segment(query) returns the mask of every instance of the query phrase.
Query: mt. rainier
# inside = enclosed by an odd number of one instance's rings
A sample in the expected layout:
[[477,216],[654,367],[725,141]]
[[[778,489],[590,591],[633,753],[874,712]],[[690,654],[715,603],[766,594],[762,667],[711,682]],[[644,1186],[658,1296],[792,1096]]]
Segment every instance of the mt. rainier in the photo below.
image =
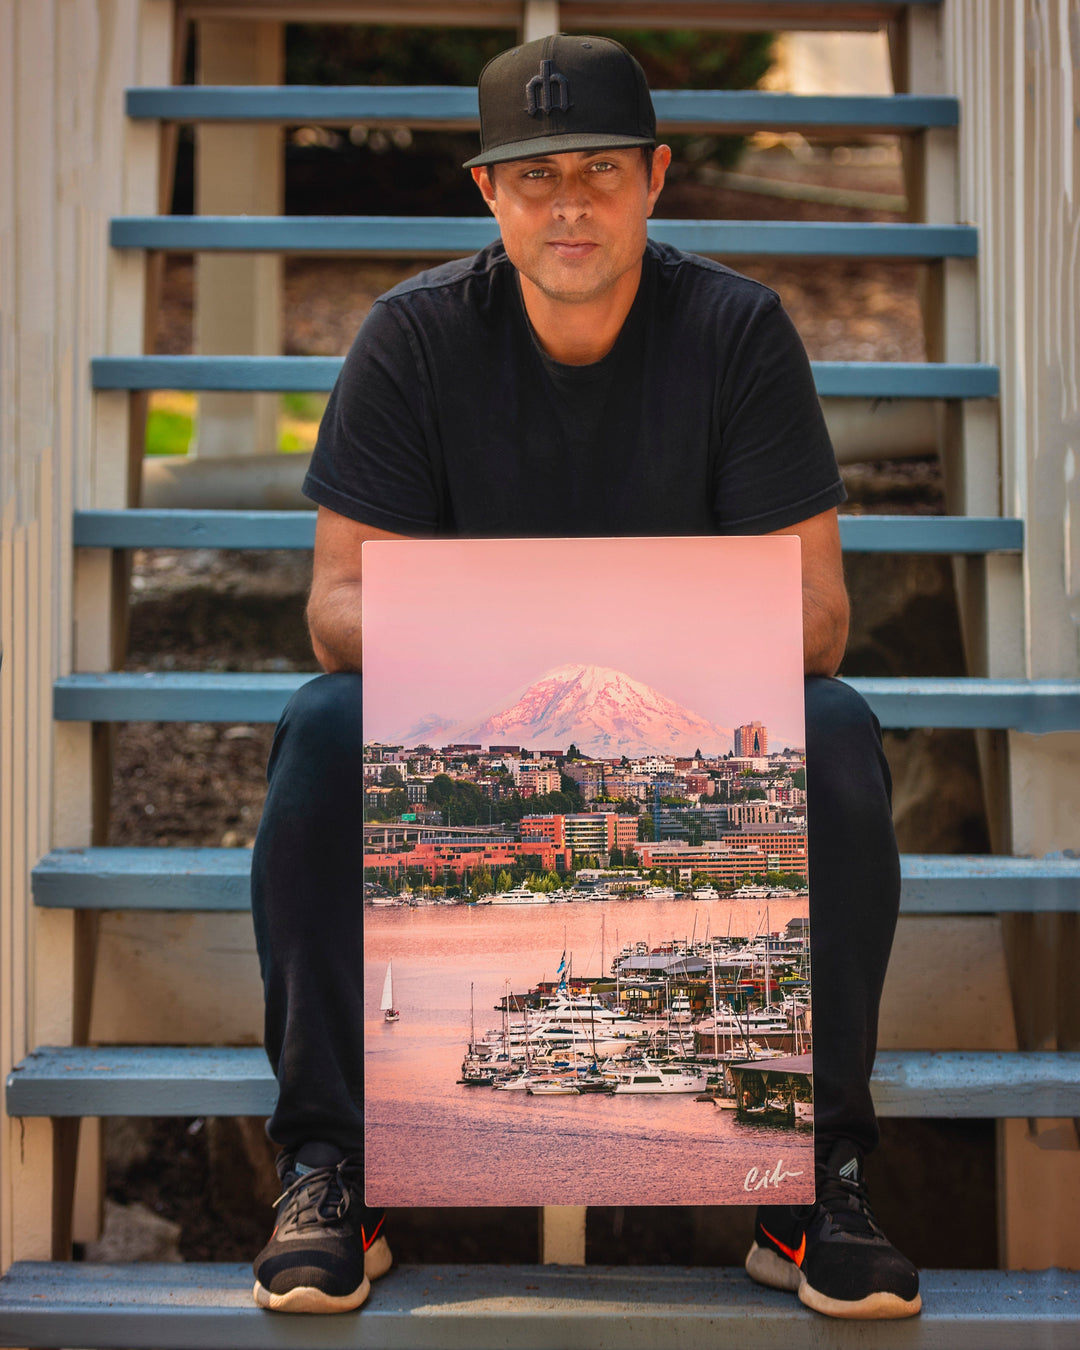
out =
[[640,757],[653,754],[688,757],[699,747],[705,755],[723,754],[732,748],[732,731],[686,709],[648,685],[612,668],[568,663],[552,669],[538,679],[512,705],[477,724],[455,729],[455,741],[483,743],[512,743],[535,749],[558,746],[565,749],[572,741],[583,754],[607,758],[619,756]]

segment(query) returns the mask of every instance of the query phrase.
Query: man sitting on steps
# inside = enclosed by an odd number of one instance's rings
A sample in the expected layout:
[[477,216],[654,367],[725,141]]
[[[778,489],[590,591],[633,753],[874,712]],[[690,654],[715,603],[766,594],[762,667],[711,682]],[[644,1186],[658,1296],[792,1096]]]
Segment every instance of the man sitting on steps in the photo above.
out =
[[490,61],[480,78],[481,153],[467,165],[499,225],[502,242],[403,282],[377,301],[350,351],[323,420],[304,492],[319,505],[309,623],[316,656],[326,672],[292,698],[278,726],[268,768],[269,791],[253,857],[253,909],[266,997],[266,1045],[280,1088],[269,1134],[281,1146],[278,1226],[255,1264],[257,1302],[276,1310],[335,1311],[358,1307],[391,1262],[382,1216],[363,1203],[361,545],[365,540],[422,536],[537,536],[797,534],[802,540],[815,1053],[817,1203],[759,1208],[747,1272],[828,1315],[862,1318],[904,1317],[919,1311],[918,1273],[881,1232],[867,1201],[861,1166],[879,1139],[868,1083],[875,1053],[878,1007],[898,910],[899,871],[880,730],[865,701],[834,677],[844,650],[848,617],[835,509],[845,496],[803,348],[775,293],[715,263],[647,240],[646,223],[663,185],[671,150],[656,143],[654,110],[642,70],[624,48],[605,38],[559,36],[519,46]]

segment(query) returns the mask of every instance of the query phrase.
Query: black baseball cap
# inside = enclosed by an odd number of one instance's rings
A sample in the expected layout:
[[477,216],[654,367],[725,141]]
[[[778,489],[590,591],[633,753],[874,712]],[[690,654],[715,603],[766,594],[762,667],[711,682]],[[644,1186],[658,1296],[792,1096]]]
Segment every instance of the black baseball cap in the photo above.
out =
[[466,168],[571,151],[608,149],[656,145],[655,115],[645,75],[637,60],[619,43],[605,37],[553,35],[501,52],[485,65],[478,81],[482,152],[465,163]]

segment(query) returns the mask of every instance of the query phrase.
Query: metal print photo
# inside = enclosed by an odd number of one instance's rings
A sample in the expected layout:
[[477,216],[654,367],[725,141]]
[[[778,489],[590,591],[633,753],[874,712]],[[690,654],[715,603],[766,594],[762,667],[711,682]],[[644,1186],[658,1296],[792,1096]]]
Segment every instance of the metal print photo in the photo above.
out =
[[808,1203],[814,1199],[812,1047],[800,558],[797,537],[380,541],[363,545],[365,1056],[367,1202],[381,1206],[487,1206]]

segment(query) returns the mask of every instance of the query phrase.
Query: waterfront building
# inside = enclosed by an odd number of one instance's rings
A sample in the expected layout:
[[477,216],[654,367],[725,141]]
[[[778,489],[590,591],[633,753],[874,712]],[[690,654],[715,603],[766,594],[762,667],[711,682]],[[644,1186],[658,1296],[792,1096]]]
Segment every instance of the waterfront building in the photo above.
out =
[[749,846],[762,851],[777,864],[774,869],[771,860],[769,870],[798,873],[803,876],[807,876],[807,850],[805,826],[797,825],[787,827],[768,824],[751,824],[743,824],[737,832],[725,832],[721,837],[721,842],[733,846]]
[[607,855],[615,846],[625,851],[637,845],[638,817],[633,815],[609,812],[605,813],[578,813],[566,815],[526,816],[520,821],[522,842],[548,842],[555,846],[566,846],[576,854]]
[[524,858],[537,857],[540,870],[564,873],[573,866],[570,848],[558,848],[544,841],[533,840],[520,842],[488,839],[462,839],[443,842],[420,842],[410,849],[398,851],[365,850],[365,867],[389,872],[390,876],[401,876],[408,870],[419,871],[437,881],[447,872],[462,873],[484,867],[490,871],[519,864]]
[[735,887],[746,876],[764,875],[768,868],[768,857],[759,847],[734,847],[718,841],[706,841],[698,845],[692,845],[682,839],[638,843],[635,851],[642,867],[670,869],[689,874],[700,873],[727,886]]

